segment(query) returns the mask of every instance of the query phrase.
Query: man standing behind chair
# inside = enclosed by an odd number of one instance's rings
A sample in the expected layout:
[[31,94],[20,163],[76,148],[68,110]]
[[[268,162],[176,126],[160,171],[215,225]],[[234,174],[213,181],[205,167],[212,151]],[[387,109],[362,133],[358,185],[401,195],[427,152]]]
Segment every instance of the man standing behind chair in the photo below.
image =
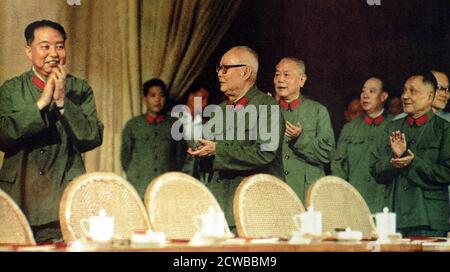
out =
[[[189,149],[188,153],[195,157],[200,157],[211,161],[211,180],[206,184],[218,201],[224,211],[229,224],[233,229],[234,223],[232,212],[232,203],[235,190],[243,178],[258,173],[267,173],[284,179],[282,169],[281,146],[282,136],[284,131],[282,118],[275,100],[258,89],[255,84],[258,70],[258,58],[256,53],[250,48],[243,46],[238,46],[231,49],[224,54],[217,69],[218,77],[220,84],[220,90],[228,97],[228,101],[219,104],[220,110],[225,117],[227,110],[238,113],[254,107],[258,110],[255,123],[247,122],[247,119],[239,120],[235,119],[233,123],[227,123],[226,118],[223,118],[222,128],[226,135],[222,135],[224,140],[200,140],[201,146],[195,150]],[[256,140],[249,139],[252,130],[262,131],[259,127],[248,128],[257,123],[259,125],[270,123],[267,127],[275,129],[269,133],[273,136],[269,139],[263,139],[258,132]],[[247,132],[244,139],[237,139],[236,135],[239,127],[245,126]],[[263,116],[260,111],[264,106],[267,110],[267,115]],[[211,118],[206,125],[207,128],[217,118]],[[269,142],[274,143],[270,148],[263,148]],[[271,111],[272,107],[276,109],[274,115]],[[229,132],[228,127],[235,128]]]
[[166,115],[165,106],[169,96],[166,86],[162,80],[155,78],[147,81],[143,84],[142,100],[145,104],[147,109],[146,113],[133,118],[127,122],[122,132],[121,159],[121,163],[128,180],[134,187],[142,199],[150,182],[157,176],[169,171],[175,171],[180,169],[180,158],[177,153],[180,142],[175,142],[171,137],[170,131],[175,119]]
[[397,226],[404,236],[446,236],[449,226],[448,220],[449,216],[448,205],[449,200],[448,189],[450,182],[450,123],[436,115],[431,109],[437,86],[436,78],[429,72],[415,73],[404,82],[402,97],[404,111],[408,116],[393,121],[386,126],[384,137],[380,138],[376,149],[372,154],[372,170],[376,180],[385,183],[389,190],[389,206],[397,215]]
[[60,198],[68,182],[86,171],[80,154],[98,147],[102,143],[103,125],[98,119],[92,90],[86,82],[66,73],[65,29],[59,24],[45,19],[31,23],[25,28],[26,45],[25,52],[32,65],[30,70],[5,82],[0,88],[0,148],[6,154],[0,173],[0,187],[4,190],[18,203],[30,222],[37,242],[58,241],[61,237],[58,220],[58,213]]
[[330,154],[334,148],[335,144],[334,135],[328,111],[324,106],[317,102],[306,98],[301,95],[301,89],[304,85],[307,79],[304,62],[295,58],[284,58],[277,64],[274,79],[275,90],[279,99],[279,104],[285,121],[285,134],[283,144],[283,158],[284,172],[287,182],[294,190],[302,201],[305,201],[305,196],[308,186],[317,179],[325,175],[325,167],[330,161]]
[[374,147],[373,143],[377,139],[383,136],[385,125],[394,117],[382,108],[388,97],[388,91],[385,80],[377,76],[373,76],[366,80],[363,86],[360,96],[360,101],[365,114],[346,124],[341,132],[336,150],[331,165],[331,170],[333,175],[338,176],[350,182],[358,191],[363,197],[372,213],[381,212],[384,205],[384,190],[385,186],[376,182],[370,173],[369,157],[367,155],[367,151]]

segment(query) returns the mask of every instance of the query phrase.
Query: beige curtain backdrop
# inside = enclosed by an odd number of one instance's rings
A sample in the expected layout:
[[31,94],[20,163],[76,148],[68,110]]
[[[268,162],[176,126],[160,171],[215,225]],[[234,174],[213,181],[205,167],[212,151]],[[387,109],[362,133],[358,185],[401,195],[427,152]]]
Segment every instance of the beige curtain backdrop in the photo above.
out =
[[[0,85],[6,80],[22,73],[32,67],[24,54],[24,43],[23,30],[30,22],[44,18],[60,22],[65,28],[68,34],[67,47],[68,57],[67,66],[70,73],[86,80],[93,87],[99,117],[105,125],[104,137],[102,146],[86,154],[85,159],[87,171],[109,171],[121,174],[120,157],[121,131],[127,120],[143,111],[140,99],[140,88],[142,81],[154,77],[159,77],[169,84],[172,98],[179,98],[199,74],[208,58],[227,30],[240,4],[240,0],[193,0],[185,1],[157,0],[81,0],[81,6],[69,6],[66,0],[1,0],[0,5]],[[0,166],[4,155],[0,154]]]
[[179,99],[200,73],[209,57],[216,48],[235,16],[241,1],[233,0],[226,0],[222,1],[216,0],[167,0],[163,1],[143,1],[141,17],[141,52],[142,74],[143,80],[158,77],[168,84],[173,99]]

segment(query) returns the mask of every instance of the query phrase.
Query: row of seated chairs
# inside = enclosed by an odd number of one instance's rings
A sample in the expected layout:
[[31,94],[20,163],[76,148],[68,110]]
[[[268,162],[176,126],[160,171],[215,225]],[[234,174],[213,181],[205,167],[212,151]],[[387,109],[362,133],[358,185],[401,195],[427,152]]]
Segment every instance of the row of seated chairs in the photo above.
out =
[[[166,173],[154,179],[148,186],[143,203],[133,187],[123,178],[113,173],[95,172],[79,176],[67,186],[60,202],[60,221],[63,237],[66,242],[82,239],[84,235],[81,226],[81,219],[97,215],[100,209],[105,209],[108,215],[115,217],[114,239],[129,239],[135,230],[151,230],[165,233],[168,239],[191,239],[196,231],[194,218],[206,212],[211,205],[220,211],[221,209],[217,201],[205,185],[191,176],[178,172]],[[272,176],[264,174],[257,174],[244,179],[238,187],[233,199],[233,213],[238,237],[289,237],[296,228],[293,216],[305,211],[303,204],[292,189],[284,182]],[[373,219],[364,200],[354,187],[344,180],[333,176],[326,176],[313,183],[307,192],[306,207],[312,205],[315,210],[322,212],[323,231],[333,231],[337,228],[348,228],[362,231],[364,237],[370,237],[375,229]],[[35,244],[32,232],[25,217],[19,208],[7,194],[0,190],[0,243]],[[230,233],[227,225],[225,232]]]

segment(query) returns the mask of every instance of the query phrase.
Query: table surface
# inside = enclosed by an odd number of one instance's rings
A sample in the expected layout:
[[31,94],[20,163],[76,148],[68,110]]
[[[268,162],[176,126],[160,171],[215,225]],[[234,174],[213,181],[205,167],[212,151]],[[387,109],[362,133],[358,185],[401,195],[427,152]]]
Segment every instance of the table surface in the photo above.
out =
[[0,251],[26,251],[59,252],[69,252],[73,251],[80,252],[176,252],[425,252],[423,251],[431,252],[435,251],[446,252],[450,252],[450,242],[429,239],[425,240],[413,240],[390,244],[379,244],[374,241],[348,242],[330,241],[325,241],[309,244],[290,244],[286,241],[266,242],[263,241],[257,242],[248,241],[236,243],[229,243],[225,244],[221,243],[208,245],[192,246],[186,241],[175,241],[169,242],[163,245],[138,245],[140,246],[130,245],[129,241],[116,242],[109,244],[83,244],[83,247],[75,247],[73,243],[69,246],[65,244],[55,244],[31,246],[17,245],[10,245],[0,244]]

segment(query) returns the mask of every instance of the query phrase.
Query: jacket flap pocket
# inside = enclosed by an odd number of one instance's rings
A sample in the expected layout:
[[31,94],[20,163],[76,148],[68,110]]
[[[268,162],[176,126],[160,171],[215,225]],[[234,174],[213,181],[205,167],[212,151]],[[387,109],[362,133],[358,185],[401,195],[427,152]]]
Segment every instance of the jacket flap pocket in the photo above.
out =
[[448,192],[447,190],[441,190],[437,191],[427,190],[429,191],[424,191],[424,197],[428,199],[430,199],[443,200],[448,201],[449,197]]

